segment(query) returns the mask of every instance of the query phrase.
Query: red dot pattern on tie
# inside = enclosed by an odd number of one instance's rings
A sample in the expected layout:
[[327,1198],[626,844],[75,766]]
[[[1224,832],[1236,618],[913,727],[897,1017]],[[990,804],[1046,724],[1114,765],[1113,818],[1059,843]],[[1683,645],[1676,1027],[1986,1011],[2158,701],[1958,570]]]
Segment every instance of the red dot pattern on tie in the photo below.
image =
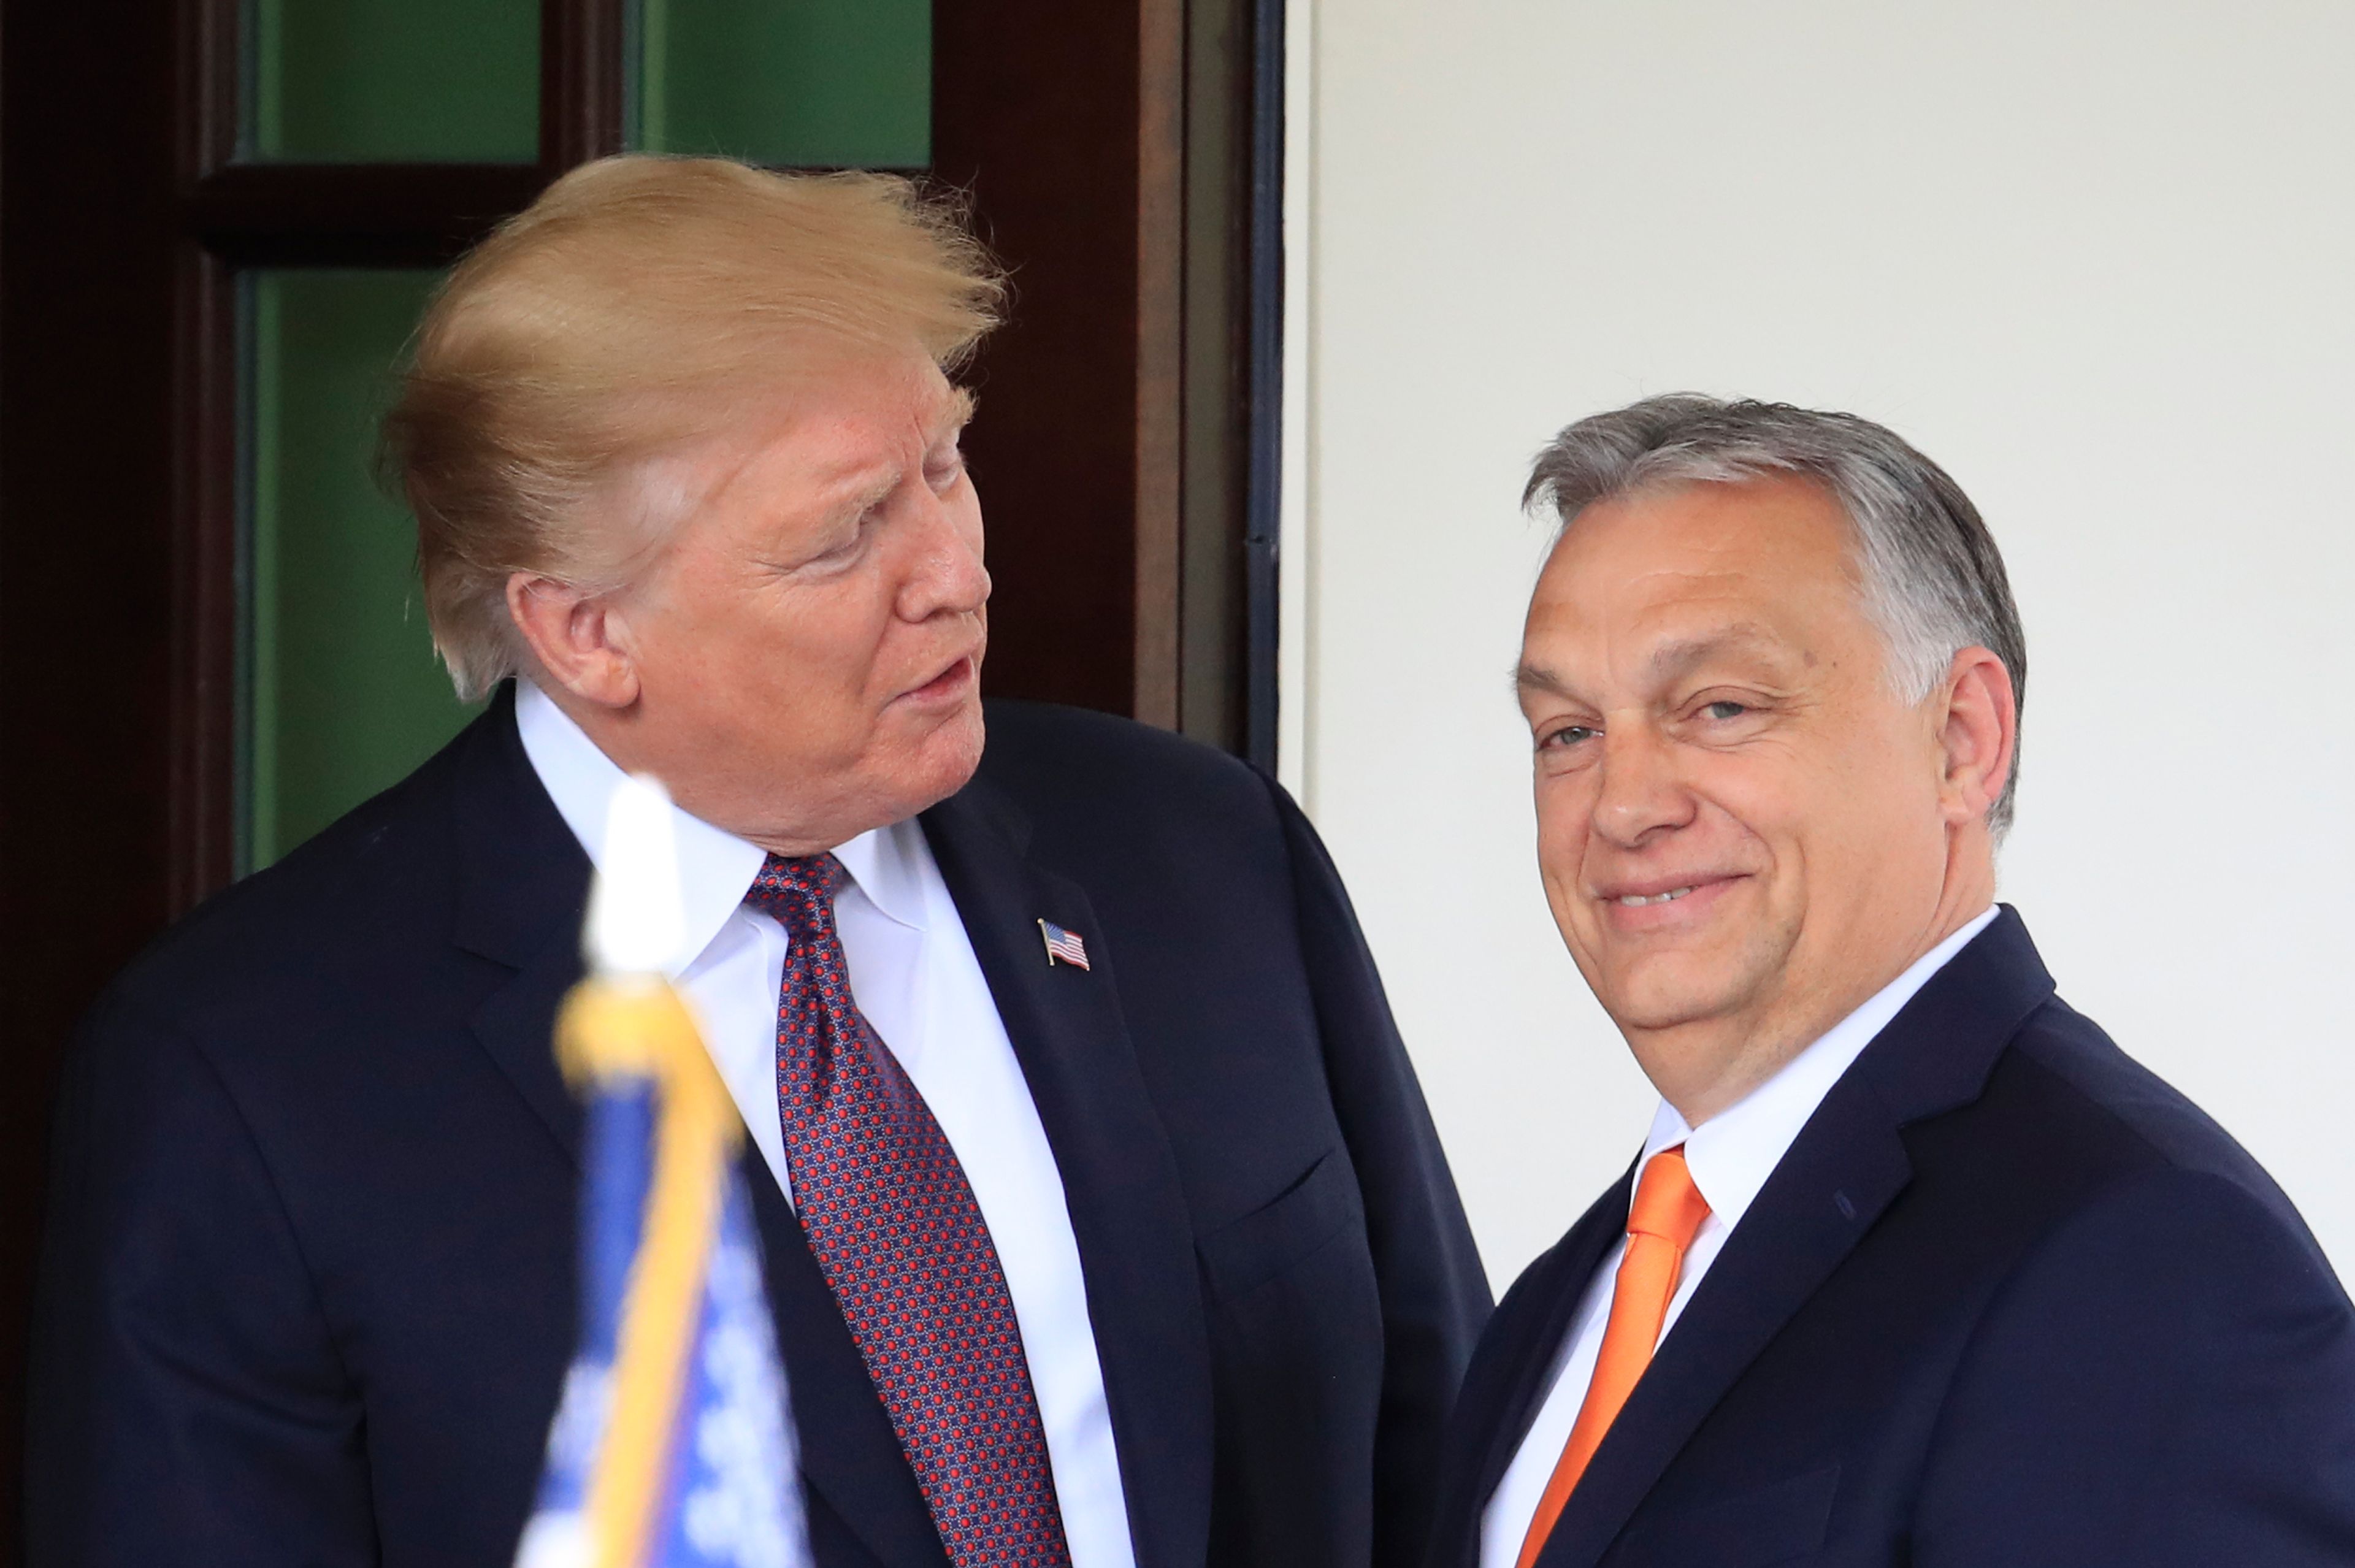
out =
[[1070,1559],[1041,1425],[1008,1286],[976,1200],[947,1138],[920,1094],[853,1003],[833,901],[848,873],[832,855],[767,859],[746,901],[782,923],[789,936],[778,1014],[777,1073],[783,1139],[796,1211],[820,1267],[842,1310],[955,1568],[1064,1568]]

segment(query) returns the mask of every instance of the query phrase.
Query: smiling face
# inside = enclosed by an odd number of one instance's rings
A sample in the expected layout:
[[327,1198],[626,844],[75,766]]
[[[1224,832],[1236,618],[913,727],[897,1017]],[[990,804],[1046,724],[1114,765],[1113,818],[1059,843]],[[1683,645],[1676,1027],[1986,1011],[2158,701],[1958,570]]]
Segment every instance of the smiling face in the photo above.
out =
[[1694,1125],[1733,1103],[1988,902],[1993,867],[1976,778],[1957,780],[1956,750],[1975,743],[1955,704],[1976,702],[1986,660],[1957,655],[1957,672],[1922,705],[1902,702],[1885,676],[1885,644],[1858,596],[1848,523],[1832,496],[1811,479],[1779,477],[1641,491],[1586,507],[1555,546],[1529,609],[1518,691],[1533,736],[1540,863],[1550,904],[1570,952],[1659,1091]]
[[675,455],[640,477],[648,485],[697,499],[647,569],[602,609],[629,679],[611,691],[627,701],[562,701],[619,764],[661,775],[685,810],[780,853],[813,853],[923,809],[964,785],[976,765],[985,738],[978,685],[989,592],[979,505],[957,443],[971,404],[920,351],[901,357],[848,357],[723,438]]

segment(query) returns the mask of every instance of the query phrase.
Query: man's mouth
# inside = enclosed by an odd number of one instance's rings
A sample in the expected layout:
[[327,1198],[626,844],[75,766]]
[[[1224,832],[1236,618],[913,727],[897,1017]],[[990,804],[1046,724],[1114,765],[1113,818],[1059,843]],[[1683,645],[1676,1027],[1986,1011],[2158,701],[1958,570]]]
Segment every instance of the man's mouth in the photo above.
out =
[[1651,895],[1630,893],[1621,895],[1614,901],[1624,907],[1639,907],[1646,905],[1665,903],[1683,897],[1693,891],[1693,887],[1689,885]]
[[[1614,920],[1632,923],[1625,929],[1648,931],[1701,917],[1726,891],[1742,878],[1741,873],[1702,873],[1673,877],[1666,875],[1601,887],[1593,894],[1603,907],[1614,911]],[[1673,913],[1667,906],[1686,905]]]
[[945,696],[958,689],[970,679],[974,672],[974,660],[969,655],[955,659],[932,678],[905,693],[905,697],[921,701]]

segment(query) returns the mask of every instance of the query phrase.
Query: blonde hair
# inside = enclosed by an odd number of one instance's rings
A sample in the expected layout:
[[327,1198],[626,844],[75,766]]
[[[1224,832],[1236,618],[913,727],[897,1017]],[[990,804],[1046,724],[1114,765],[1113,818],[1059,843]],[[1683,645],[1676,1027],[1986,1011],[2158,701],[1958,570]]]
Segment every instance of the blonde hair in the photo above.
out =
[[946,371],[957,368],[998,319],[1003,277],[954,207],[924,197],[905,179],[879,174],[776,174],[727,160],[623,155],[573,170],[460,261],[426,310],[383,431],[383,467],[417,517],[424,606],[435,645],[463,699],[477,699],[527,662],[505,600],[510,573],[537,571],[595,592],[613,588],[647,541],[591,516],[647,459],[717,427],[733,398],[790,379],[833,347],[897,350],[913,342]]

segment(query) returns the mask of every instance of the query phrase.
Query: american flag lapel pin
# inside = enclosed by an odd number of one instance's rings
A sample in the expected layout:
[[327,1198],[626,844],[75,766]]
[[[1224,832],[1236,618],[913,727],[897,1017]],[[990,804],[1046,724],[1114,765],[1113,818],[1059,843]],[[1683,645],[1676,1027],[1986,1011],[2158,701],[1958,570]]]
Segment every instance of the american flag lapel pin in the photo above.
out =
[[1090,965],[1083,942],[1080,934],[1040,918],[1037,923],[1040,928],[1049,966],[1052,967],[1058,961],[1088,971]]

